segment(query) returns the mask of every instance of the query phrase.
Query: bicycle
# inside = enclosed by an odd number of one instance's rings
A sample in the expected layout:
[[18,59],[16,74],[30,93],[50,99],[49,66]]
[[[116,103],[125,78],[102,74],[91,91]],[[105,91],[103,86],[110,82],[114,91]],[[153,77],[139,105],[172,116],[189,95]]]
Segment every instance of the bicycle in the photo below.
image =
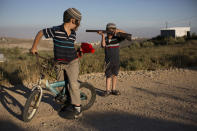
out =
[[[65,74],[65,81],[58,81],[51,83],[46,79],[45,80],[45,76],[40,72],[40,78],[38,82],[38,84],[34,85],[30,94],[26,101],[23,112],[22,116],[24,121],[27,122],[31,121],[35,115],[37,111],[42,98],[43,93],[43,89],[44,87],[54,94],[56,102],[62,104],[66,104],[70,103],[70,97],[68,89],[69,85],[67,74]],[[94,86],[86,82],[84,82],[78,81],[80,85],[80,90],[81,106],[81,110],[83,111],[88,109],[94,104],[96,97],[96,92]],[[36,53],[37,58],[37,62],[40,66],[39,62],[39,58],[47,59],[43,57],[42,57],[37,54]],[[58,87],[64,87],[61,91],[57,90]]]

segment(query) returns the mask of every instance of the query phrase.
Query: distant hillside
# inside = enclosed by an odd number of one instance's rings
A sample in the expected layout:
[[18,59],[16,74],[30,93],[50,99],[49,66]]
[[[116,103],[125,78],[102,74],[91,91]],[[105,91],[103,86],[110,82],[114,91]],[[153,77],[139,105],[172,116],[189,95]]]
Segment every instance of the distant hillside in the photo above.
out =
[[[15,48],[15,47],[24,49],[25,51],[29,50],[32,46],[33,42],[33,39],[24,39],[16,38],[4,37],[0,37],[0,47],[3,48]],[[41,40],[38,46],[38,50],[52,50],[53,48],[52,40]]]

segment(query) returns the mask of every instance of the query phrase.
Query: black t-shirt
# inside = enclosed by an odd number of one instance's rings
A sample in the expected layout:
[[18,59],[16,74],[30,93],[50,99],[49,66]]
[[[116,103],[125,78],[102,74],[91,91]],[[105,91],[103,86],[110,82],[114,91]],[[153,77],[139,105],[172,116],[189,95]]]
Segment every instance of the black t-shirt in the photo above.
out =
[[124,38],[116,37],[118,36],[113,36],[111,40],[106,37],[105,38],[106,45],[105,48],[105,61],[108,65],[109,61],[111,64],[118,64],[119,66],[119,60],[120,62],[119,57],[119,43],[124,40]]

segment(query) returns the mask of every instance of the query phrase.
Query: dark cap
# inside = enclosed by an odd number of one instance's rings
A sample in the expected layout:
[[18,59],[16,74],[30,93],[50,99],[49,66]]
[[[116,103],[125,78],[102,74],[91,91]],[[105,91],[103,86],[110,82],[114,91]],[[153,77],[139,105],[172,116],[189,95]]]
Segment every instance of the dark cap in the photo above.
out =
[[[64,12],[64,19],[67,19],[69,17],[69,18],[73,18],[79,21],[81,21],[82,16],[81,13],[76,8],[70,8],[68,9]],[[67,17],[67,18],[66,18]]]
[[109,23],[106,25],[106,29],[110,29],[111,28],[116,29],[116,25],[113,23]]

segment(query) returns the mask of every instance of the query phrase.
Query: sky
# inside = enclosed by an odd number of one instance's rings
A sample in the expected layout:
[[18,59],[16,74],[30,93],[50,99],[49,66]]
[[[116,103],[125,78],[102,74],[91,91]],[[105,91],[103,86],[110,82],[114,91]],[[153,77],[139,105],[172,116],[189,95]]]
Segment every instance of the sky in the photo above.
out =
[[0,0],[0,37],[4,36],[6,37],[29,38],[34,38],[37,32],[43,28],[50,27],[62,24],[63,13],[66,9],[71,8],[77,8],[82,14],[82,18],[81,25],[78,31],[78,41],[86,41],[97,40],[101,38],[95,33],[86,33],[85,30],[88,29],[105,29],[107,23],[112,22],[116,24],[119,29],[122,29],[138,37],[148,37],[148,38],[156,36],[160,34],[160,29],[166,27],[166,22],[168,22],[168,27],[183,26],[191,26],[191,32],[197,32],[197,0]]

